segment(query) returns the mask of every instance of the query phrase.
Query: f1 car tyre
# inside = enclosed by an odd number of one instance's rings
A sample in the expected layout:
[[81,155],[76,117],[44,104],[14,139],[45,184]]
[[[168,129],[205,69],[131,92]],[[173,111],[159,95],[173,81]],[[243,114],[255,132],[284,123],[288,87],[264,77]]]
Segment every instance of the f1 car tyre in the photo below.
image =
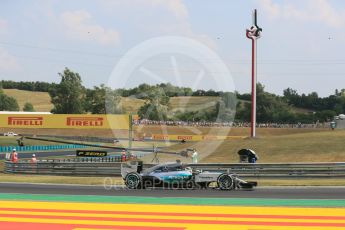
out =
[[132,173],[128,173],[125,178],[125,184],[127,188],[132,189],[137,189],[141,188],[141,184],[142,180],[141,176],[139,174],[135,172],[130,172]]
[[233,187],[234,183],[234,182],[233,178],[229,175],[224,173],[225,174],[221,174],[218,178],[217,181],[218,187],[222,190],[232,190],[234,186]]

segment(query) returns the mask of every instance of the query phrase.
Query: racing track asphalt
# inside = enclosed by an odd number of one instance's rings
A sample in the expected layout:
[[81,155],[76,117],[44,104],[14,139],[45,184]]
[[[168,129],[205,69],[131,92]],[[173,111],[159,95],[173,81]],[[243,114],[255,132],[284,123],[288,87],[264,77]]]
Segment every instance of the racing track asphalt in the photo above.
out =
[[106,190],[103,186],[62,185],[52,184],[37,184],[15,183],[0,183],[0,193],[13,193],[36,194],[50,194],[73,195],[88,195],[111,196],[135,196],[158,197],[196,197],[219,198],[264,198],[287,199],[345,199],[345,187],[258,187],[250,191],[243,190],[227,191],[223,191],[215,189],[199,190],[169,190],[157,189],[135,190],[129,190],[121,186],[111,188],[110,190]]

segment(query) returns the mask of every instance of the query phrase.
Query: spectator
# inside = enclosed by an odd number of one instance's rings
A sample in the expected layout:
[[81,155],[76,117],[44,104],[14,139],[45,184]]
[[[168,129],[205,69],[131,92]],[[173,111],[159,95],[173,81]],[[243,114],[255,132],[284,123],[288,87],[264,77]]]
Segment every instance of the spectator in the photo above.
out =
[[193,150],[192,159],[192,163],[196,163],[194,164],[198,163],[198,154],[196,150],[196,149]]
[[126,151],[124,150],[122,150],[121,155],[121,162],[125,162],[126,160]]
[[131,160],[135,159],[135,155],[131,152],[130,151],[129,158]]
[[17,163],[18,161],[18,152],[17,154],[16,149],[14,149],[12,150],[11,159],[12,164],[13,163]]
[[253,150],[249,149],[247,150],[249,150],[248,159],[248,163],[257,163],[255,162],[259,159],[258,158],[256,154]]
[[37,163],[37,159],[35,154],[33,154],[31,159],[30,162],[30,163],[35,164],[33,163]]
[[[191,121],[156,121],[152,120],[142,119],[143,120],[139,120],[133,125],[157,125],[178,126],[182,126],[205,127],[250,127],[250,123],[248,122],[220,122],[198,121],[199,122]],[[319,123],[321,122],[307,124],[298,122],[294,123],[271,123],[267,122],[269,123],[257,123],[256,127],[265,128],[325,128],[328,124],[329,126],[329,122]]]

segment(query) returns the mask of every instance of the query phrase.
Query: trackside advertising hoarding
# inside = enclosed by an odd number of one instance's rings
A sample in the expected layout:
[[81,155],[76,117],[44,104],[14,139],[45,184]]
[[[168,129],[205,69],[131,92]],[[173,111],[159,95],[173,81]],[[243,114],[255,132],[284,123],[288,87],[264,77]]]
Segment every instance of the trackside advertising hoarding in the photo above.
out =
[[0,127],[7,128],[32,128],[73,129],[122,129],[129,130],[129,115],[101,115],[79,114],[74,114],[72,115],[66,114],[5,114],[0,114]]
[[79,157],[103,157],[107,156],[107,151],[90,150],[77,150],[76,152],[76,156]]

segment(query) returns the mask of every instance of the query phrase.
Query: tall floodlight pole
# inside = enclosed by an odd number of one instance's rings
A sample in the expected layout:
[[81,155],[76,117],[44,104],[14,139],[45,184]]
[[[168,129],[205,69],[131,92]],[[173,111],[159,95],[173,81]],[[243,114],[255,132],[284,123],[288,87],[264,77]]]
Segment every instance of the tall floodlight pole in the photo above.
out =
[[246,30],[246,37],[252,40],[252,63],[251,67],[252,71],[252,78],[251,101],[252,99],[251,108],[251,137],[255,137],[256,135],[256,93],[257,73],[257,39],[259,39],[260,38],[262,29],[257,25],[257,12],[256,8],[253,12],[253,24],[250,28]]

